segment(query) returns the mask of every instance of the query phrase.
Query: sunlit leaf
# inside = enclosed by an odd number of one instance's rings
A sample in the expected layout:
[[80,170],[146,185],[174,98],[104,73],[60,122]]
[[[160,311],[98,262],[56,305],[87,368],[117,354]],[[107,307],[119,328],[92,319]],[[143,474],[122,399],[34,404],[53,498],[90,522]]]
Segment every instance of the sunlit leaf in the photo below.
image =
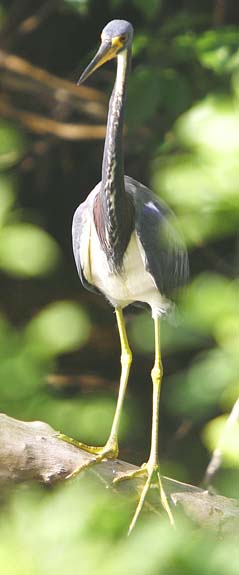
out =
[[230,317],[234,317],[237,308],[238,296],[238,287],[236,282],[230,281],[222,276],[210,274],[202,274],[189,285],[183,297],[183,305],[184,313],[188,321],[195,325],[200,329],[213,333],[217,333],[223,323]]
[[0,177],[0,228],[13,205],[14,201],[14,196],[12,180],[8,177],[4,175],[1,174]]
[[212,420],[204,426],[203,434],[203,438],[204,442],[207,447],[211,452],[217,447],[219,447],[222,453],[222,464],[227,465],[233,465],[238,467],[239,455],[239,422],[234,422],[234,424],[228,425],[227,423],[228,415],[222,415]]
[[45,308],[37,315],[33,319],[28,325],[26,333],[26,337],[29,344],[30,349],[36,353],[42,355],[50,356],[71,351],[85,344],[89,336],[90,330],[90,324],[86,312],[78,305],[69,301],[60,301],[49,305]]
[[175,124],[175,137],[187,152],[171,155],[166,157],[162,154],[156,158],[153,167],[153,189],[166,199],[179,212],[182,219],[184,233],[189,244],[200,243],[205,239],[229,234],[238,228],[239,197],[238,192],[238,164],[239,142],[238,115],[234,104],[232,100],[211,97],[205,100],[181,116]]
[[25,142],[23,136],[16,127],[1,119],[0,124],[0,169],[9,167],[17,162],[22,157],[25,150]]
[[32,277],[49,273],[56,265],[59,259],[59,250],[55,241],[43,230],[29,223],[20,223],[18,224],[5,226],[0,232],[0,267],[12,275],[23,277]]
[[225,99],[215,98],[210,96],[195,106],[188,112],[183,115],[177,122],[176,126],[178,137],[187,144],[199,146],[201,150],[225,154],[238,153],[239,147],[239,118],[233,102]]

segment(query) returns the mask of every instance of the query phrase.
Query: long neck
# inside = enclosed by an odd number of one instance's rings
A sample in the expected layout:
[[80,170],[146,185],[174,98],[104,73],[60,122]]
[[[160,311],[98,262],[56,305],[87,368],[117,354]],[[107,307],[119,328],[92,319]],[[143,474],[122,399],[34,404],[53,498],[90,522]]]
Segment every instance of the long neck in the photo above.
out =
[[109,263],[114,270],[120,270],[123,262],[123,257],[131,235],[133,223],[132,211],[132,207],[124,186],[123,130],[124,110],[126,93],[127,77],[129,70],[131,58],[131,50],[129,49],[119,54],[117,58],[117,71],[115,83],[111,97],[109,106],[106,135],[103,159],[101,188],[95,205],[94,214],[96,227],[102,246],[107,256]]
[[120,53],[117,58],[117,71],[115,83],[109,105],[106,136],[104,150],[102,169],[102,192],[107,200],[122,192],[124,188],[124,170],[123,147],[123,127],[127,80],[132,52],[128,49]]

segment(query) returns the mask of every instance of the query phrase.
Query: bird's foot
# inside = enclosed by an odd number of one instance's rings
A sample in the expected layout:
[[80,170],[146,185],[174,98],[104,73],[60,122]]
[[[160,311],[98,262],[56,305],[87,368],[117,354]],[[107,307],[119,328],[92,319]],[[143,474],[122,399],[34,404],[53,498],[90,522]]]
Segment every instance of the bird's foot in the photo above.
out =
[[82,464],[79,468],[73,471],[67,478],[71,478],[77,475],[82,471],[96,464],[101,462],[105,459],[116,459],[118,455],[118,443],[116,439],[109,438],[106,444],[102,447],[94,446],[90,446],[65,435],[60,433],[58,437],[62,440],[66,442],[95,456],[91,459]]
[[151,487],[157,487],[159,490],[161,503],[168,516],[170,522],[173,527],[175,527],[175,523],[172,512],[170,508],[166,494],[163,487],[160,475],[159,466],[158,464],[152,464],[150,460],[148,462],[143,464],[140,468],[134,471],[130,471],[122,474],[113,480],[113,484],[126,480],[133,479],[139,477],[146,477],[146,481],[141,492],[139,501],[137,506],[133,517],[129,527],[128,534],[130,534],[134,527],[136,523],[144,504],[148,492]]

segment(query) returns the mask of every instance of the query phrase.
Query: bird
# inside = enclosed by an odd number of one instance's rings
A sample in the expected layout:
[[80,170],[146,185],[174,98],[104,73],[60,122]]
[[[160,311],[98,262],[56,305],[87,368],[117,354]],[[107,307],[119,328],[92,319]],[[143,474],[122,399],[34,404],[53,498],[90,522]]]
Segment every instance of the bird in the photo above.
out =
[[157,484],[162,505],[168,516],[171,524],[174,525],[174,518],[161,480],[158,447],[159,403],[163,370],[160,346],[160,319],[171,307],[171,294],[177,288],[185,284],[188,277],[188,254],[176,218],[168,206],[143,184],[124,174],[123,130],[127,87],[130,72],[133,35],[133,26],[126,20],[111,20],[102,30],[100,47],[78,81],[79,86],[97,69],[108,61],[116,59],[117,64],[115,81],[109,104],[107,124],[103,156],[101,180],[74,212],[72,229],[73,251],[78,273],[83,286],[94,293],[102,294],[114,308],[117,322],[121,347],[121,373],[117,403],[109,438],[103,447],[88,446],[78,441],[80,447],[95,455],[94,459],[96,463],[108,458],[118,458],[118,434],[121,414],[132,361],[132,354],[127,335],[123,311],[129,304],[146,306],[150,310],[154,324],[155,342],[155,358],[151,373],[152,383],[152,421],[151,444],[149,458],[137,471],[129,471],[122,475],[119,480],[143,476],[145,480],[136,509],[129,528],[129,533],[134,528],[151,485]]

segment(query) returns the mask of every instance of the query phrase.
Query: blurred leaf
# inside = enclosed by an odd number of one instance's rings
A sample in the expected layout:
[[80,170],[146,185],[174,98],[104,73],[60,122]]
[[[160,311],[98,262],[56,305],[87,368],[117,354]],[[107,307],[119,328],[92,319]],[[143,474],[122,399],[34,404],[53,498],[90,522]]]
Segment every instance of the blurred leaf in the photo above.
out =
[[28,343],[28,349],[37,354],[45,356],[52,356],[71,351],[85,344],[88,339],[90,331],[90,324],[86,312],[78,305],[69,301],[61,301],[50,304],[31,320],[28,325],[26,331],[26,339]]
[[[132,2],[138,10],[140,10],[147,19],[150,20],[155,16],[157,11],[161,8],[162,0],[147,0],[147,3],[143,0],[132,0]],[[125,0],[111,0],[111,3],[113,7],[117,9],[121,8],[125,4]]]
[[38,386],[42,385],[43,377],[44,373],[43,366],[37,364],[22,348],[19,341],[18,349],[14,349],[12,346],[12,342],[10,339],[8,343],[11,347],[9,351],[9,355],[1,360],[0,371],[1,384],[0,385],[0,394],[2,405],[4,401],[6,406],[8,402],[13,416],[14,402],[18,403],[17,407],[16,416],[19,414],[19,401],[31,398],[37,387]]
[[[19,416],[19,401],[31,398],[33,393],[36,394],[36,388],[41,385],[45,374],[45,364],[38,362],[31,355],[30,351],[25,344],[24,331],[18,330],[9,324],[4,317],[0,316],[0,396],[2,409],[8,410],[10,405],[12,415]],[[17,407],[16,411],[13,410]]]
[[168,384],[171,383],[171,392],[168,400],[172,413],[180,413],[189,415],[196,421],[206,417],[211,413],[212,408],[221,403],[222,398],[225,391],[230,386],[235,387],[235,367],[231,359],[230,355],[216,348],[197,357],[186,372],[170,377]]
[[89,8],[89,0],[63,0],[65,5],[70,8],[76,10],[82,15],[86,14],[88,12]]
[[[174,39],[173,37],[172,45],[174,56],[175,61],[183,62],[187,62],[195,57],[195,48],[196,34],[192,31],[187,31],[183,34],[178,34]],[[177,30],[177,23],[176,25],[176,32]]]
[[43,230],[29,223],[20,223],[18,224],[5,226],[0,232],[0,265],[4,270],[12,275],[23,277],[32,277],[49,273],[56,265],[59,259],[59,250],[55,241]]
[[239,65],[236,70],[232,75],[232,87],[233,93],[235,97],[236,104],[236,106],[239,99]]
[[15,199],[14,197],[12,180],[8,177],[4,175],[1,174],[0,177],[0,229],[3,224],[9,212],[13,205]]
[[216,447],[220,447],[222,454],[222,465],[236,466],[238,469],[239,453],[239,423],[234,421],[234,425],[227,426],[227,420],[228,416],[225,414],[214,419],[207,423],[203,431],[203,440],[209,451],[213,452]]
[[[176,73],[175,70],[169,68],[161,71],[156,68],[144,67],[142,66],[135,69],[130,79],[128,93],[126,121],[129,127],[133,129],[142,123],[149,121],[155,114],[159,104],[167,111],[171,118],[175,118],[188,107],[190,99],[190,95],[188,83],[183,76]],[[177,92],[177,98],[174,97]]]
[[199,328],[213,333],[216,326],[223,324],[228,315],[234,315],[238,306],[238,286],[236,282],[215,274],[204,273],[197,277],[188,287],[183,296],[183,309],[188,322],[191,322]]
[[137,8],[143,13],[146,18],[150,19],[154,18],[156,14],[159,10],[161,8],[162,0],[147,0],[147,2],[144,1],[146,0],[133,0],[134,3]]
[[140,34],[138,32],[134,39],[133,43],[132,48],[133,57],[138,56],[141,52],[145,48],[149,45],[150,41],[150,40],[147,34]]
[[142,123],[143,123],[152,118],[161,98],[160,91],[160,85],[159,76],[153,68],[139,67],[134,72],[130,80],[128,92],[127,111],[126,118],[128,126],[133,129]]
[[239,55],[238,44],[238,30],[234,27],[225,27],[221,29],[211,30],[207,31],[200,35],[195,44],[195,47],[201,64],[217,73],[221,73],[222,74],[233,69],[233,62],[236,54]]
[[[75,438],[88,444],[99,445],[104,445],[108,437],[111,428],[116,405],[116,397],[113,397],[105,395],[89,394],[89,396],[81,395],[80,398],[76,397],[67,399],[63,398],[49,398],[46,393],[41,395],[35,405],[30,406],[26,412],[28,418],[36,418],[46,421],[56,429],[59,429],[67,435]],[[122,414],[119,439],[125,438],[128,432],[129,426],[129,413],[126,406]]]
[[191,146],[195,145],[200,147],[200,151],[205,154],[209,152],[213,153],[232,154],[238,154],[239,148],[239,118],[233,101],[227,99],[217,98],[210,96],[203,101],[196,105],[189,111],[179,118],[176,124],[176,130],[178,137],[183,143]]
[[180,117],[175,124],[175,132],[178,142],[184,147],[191,148],[190,152],[172,155],[167,157],[163,154],[159,155],[154,162],[153,171],[153,188],[174,206],[180,214],[184,233],[189,244],[200,243],[205,239],[233,233],[238,229],[239,200],[238,189],[238,172],[239,132],[238,115],[232,100],[210,97],[205,100]]
[[[238,369],[239,367],[239,313],[239,306],[237,302],[234,313],[228,314],[222,321],[218,322],[215,327],[215,337],[219,345],[232,353],[235,357],[238,357]],[[239,287],[235,285],[238,289],[237,288],[238,302],[239,300]],[[236,297],[236,290],[235,295]]]
[[9,123],[9,121],[0,120],[0,169],[4,168],[5,169],[10,167],[18,162],[22,157],[25,151],[25,144],[24,139],[22,135],[19,130]]
[[[197,347],[205,340],[200,333],[185,325],[184,317],[180,318],[177,314],[177,312],[173,310],[171,316],[167,317],[161,321],[161,348],[164,354],[180,350]],[[154,338],[154,330],[152,318],[150,314],[142,314],[137,316],[131,321],[129,330],[130,338],[133,343],[134,348],[143,353],[149,353],[153,354],[155,345]]]
[[[160,86],[159,90],[161,94],[162,104],[163,109],[167,111],[172,119],[176,119],[177,116],[187,109],[191,101],[191,97],[189,85],[185,77],[177,72],[173,68],[169,68],[161,71]],[[175,94],[178,96],[175,99]]]
[[228,318],[237,318],[238,308],[238,286],[236,281],[232,281],[218,275],[206,273],[197,277],[188,287],[186,291],[182,295],[184,315],[187,322],[206,332],[215,335]]
[[87,475],[49,492],[39,489],[16,491],[7,509],[3,512],[0,523],[0,571],[9,575],[50,575],[54,572],[58,575],[68,575],[75,572],[90,575],[125,575],[129,573],[148,575],[159,573],[165,575],[184,574],[237,575],[237,538],[231,534],[218,538],[210,533],[208,529],[195,530],[192,523],[177,516],[178,529],[173,531],[164,516],[142,516],[132,536],[126,537],[127,528],[135,503],[111,493],[98,481],[96,486],[93,480]]

